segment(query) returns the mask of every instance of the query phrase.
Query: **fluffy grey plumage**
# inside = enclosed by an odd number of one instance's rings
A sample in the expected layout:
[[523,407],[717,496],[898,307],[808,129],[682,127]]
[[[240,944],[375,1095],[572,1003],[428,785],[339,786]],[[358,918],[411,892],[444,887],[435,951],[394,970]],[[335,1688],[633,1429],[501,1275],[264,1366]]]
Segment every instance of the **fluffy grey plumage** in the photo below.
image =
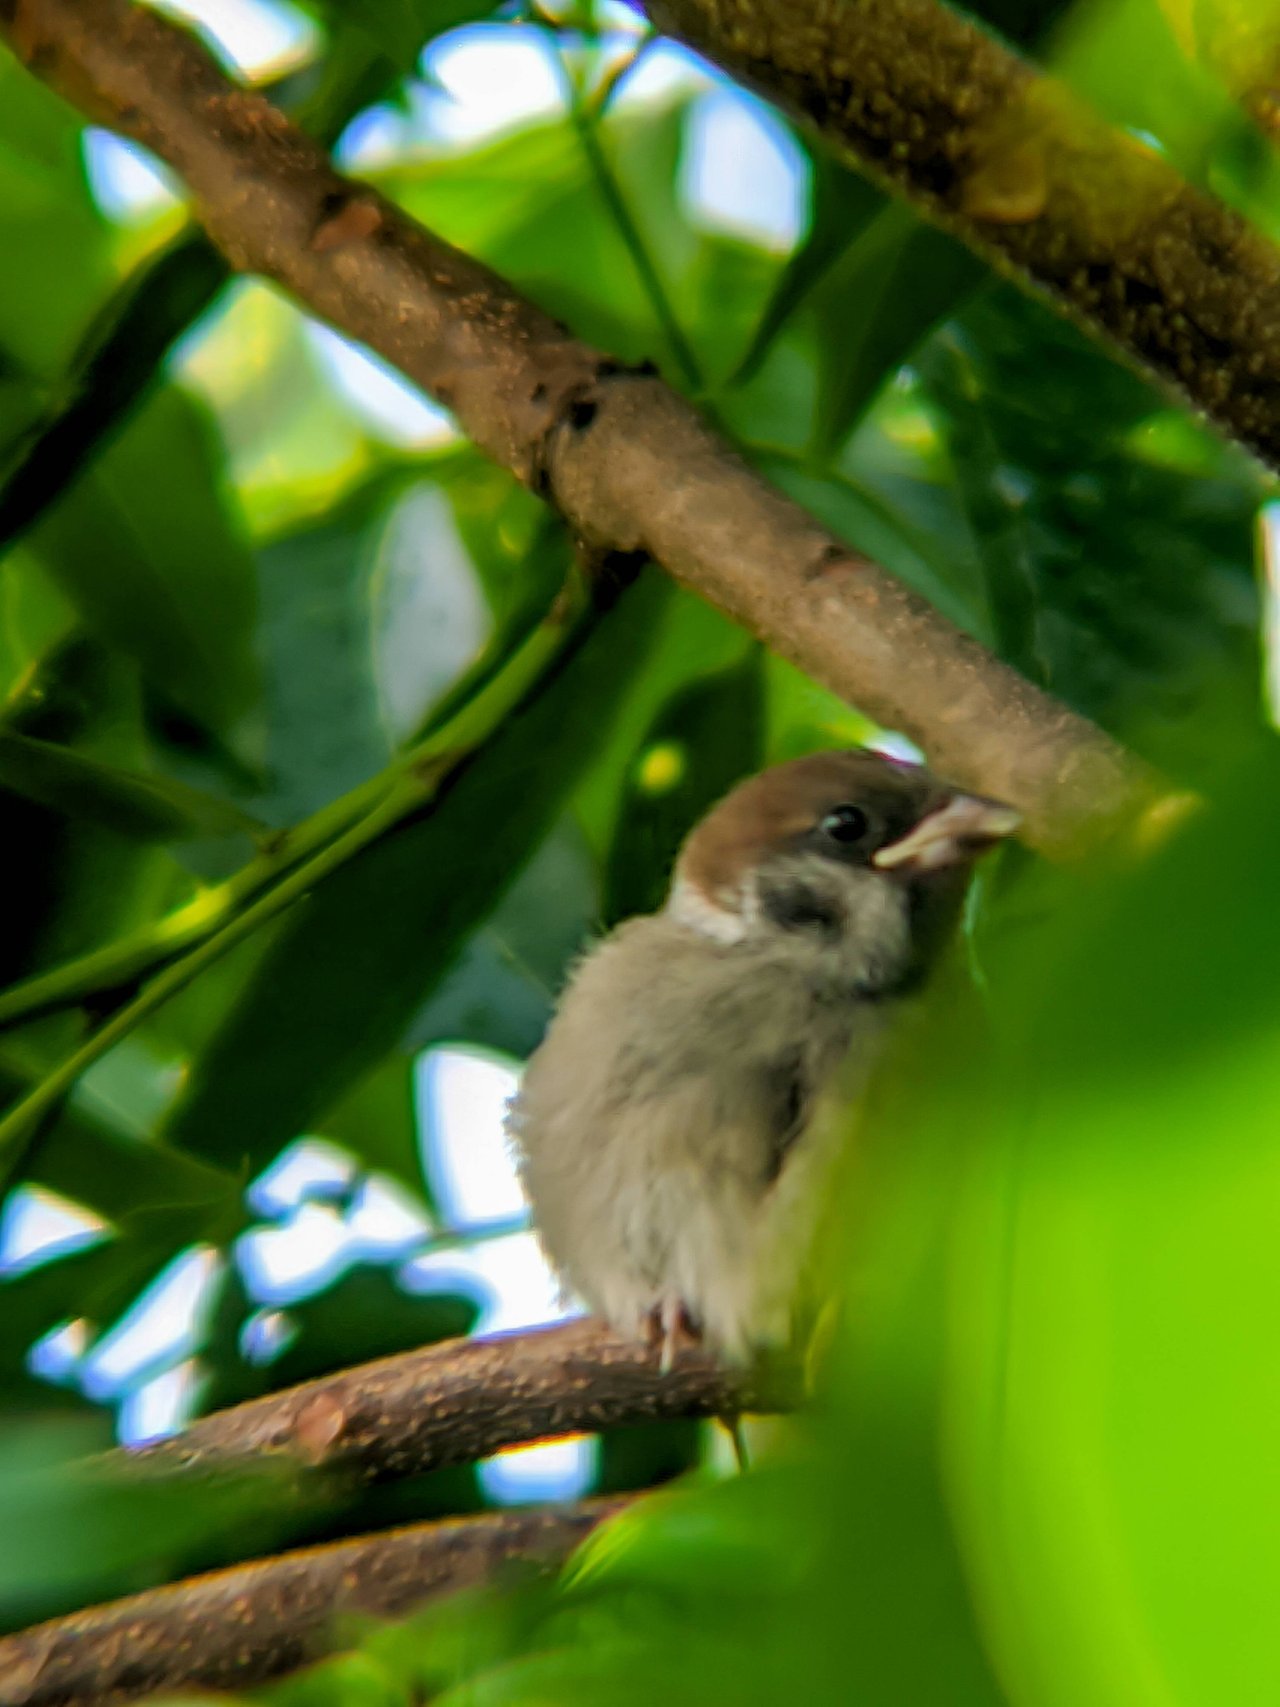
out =
[[838,1072],[846,1096],[870,1070],[886,1025],[905,996],[917,988],[954,916],[972,857],[1017,822],[1009,809],[954,792],[922,770],[857,751],[814,755],[751,778],[712,810],[684,845],[664,910],[623,924],[581,960],[511,1108],[510,1128],[544,1248],[565,1283],[620,1332],[663,1338],[667,1357],[682,1333],[695,1333],[731,1358],[787,1337],[794,1291],[830,1159],[822,1154],[814,1109]]

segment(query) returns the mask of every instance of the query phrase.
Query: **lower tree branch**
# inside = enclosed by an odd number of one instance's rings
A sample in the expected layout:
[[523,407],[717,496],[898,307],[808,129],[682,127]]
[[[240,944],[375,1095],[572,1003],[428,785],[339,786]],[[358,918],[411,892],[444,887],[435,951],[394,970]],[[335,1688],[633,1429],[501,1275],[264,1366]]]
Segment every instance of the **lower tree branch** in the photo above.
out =
[[683,1417],[706,1417],[789,1408],[798,1399],[797,1383],[785,1369],[768,1376],[726,1370],[702,1350],[683,1350],[667,1373],[660,1372],[658,1350],[620,1337],[591,1319],[483,1339],[447,1341],[340,1372],[203,1418],[177,1437],[127,1455],[127,1462],[144,1472],[204,1474],[285,1454],[301,1467],[340,1472],[366,1482],[398,1479],[449,1465],[472,1462],[507,1447],[567,1434]]
[[423,229],[375,191],[340,177],[322,151],[261,97],[232,84],[198,41],[130,0],[0,0],[0,29],[27,64],[92,116],[156,150],[187,180],[201,221],[233,265],[275,278],[315,313],[372,347],[449,408],[475,443],[556,504],[580,538],[601,549],[649,553],[680,580],[881,723],[912,736],[947,777],[1015,804],[1026,814],[1028,838],[1048,850],[1064,850],[1113,825],[1154,791],[1148,773],[1095,727],[1028,683],[871,561],[852,550],[749,469],[682,399],[649,374],[629,372],[580,342],[487,269]]
[[0,1707],[65,1707],[130,1700],[162,1690],[248,1687],[334,1651],[340,1646],[342,1615],[398,1617],[445,1593],[488,1582],[515,1565],[556,1568],[599,1523],[629,1503],[614,1497],[560,1509],[521,1509],[416,1525],[354,1540],[303,1549],[208,1574],[69,1615],[0,1639]]

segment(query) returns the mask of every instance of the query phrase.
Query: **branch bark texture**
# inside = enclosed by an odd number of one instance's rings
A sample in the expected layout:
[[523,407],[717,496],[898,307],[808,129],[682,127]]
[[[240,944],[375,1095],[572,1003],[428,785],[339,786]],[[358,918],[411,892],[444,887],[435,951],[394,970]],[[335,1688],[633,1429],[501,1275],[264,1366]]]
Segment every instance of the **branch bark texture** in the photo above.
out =
[[660,1373],[657,1351],[617,1336],[593,1320],[580,1320],[553,1327],[486,1339],[447,1341],[354,1368],[202,1418],[179,1436],[127,1456],[136,1469],[202,1474],[284,1455],[302,1468],[339,1472],[366,1483],[406,1477],[447,1465],[472,1462],[506,1447],[566,1434],[681,1417],[705,1417],[782,1408],[797,1397],[784,1378],[768,1388],[757,1379],[727,1371],[701,1350],[682,1351],[667,1374]]
[[[943,775],[1020,807],[1030,840],[1048,850],[1065,850],[1114,823],[1151,793],[1150,777],[1098,729],[1028,683],[875,564],[853,551],[747,467],[690,406],[652,375],[628,371],[576,339],[493,273],[426,231],[371,189],[337,175],[323,152],[262,98],[233,85],[196,39],[127,0],[0,0],[0,29],[27,64],[93,117],[154,149],[187,180],[201,221],[234,266],[272,277],[316,314],[372,347],[449,408],[477,445],[555,503],[584,542],[607,551],[648,552],[672,574],[882,724],[912,736]],[[939,49],[935,68],[939,89],[953,69],[963,90],[977,87],[964,60]],[[700,41],[707,20],[747,9],[689,2],[685,22]],[[814,32],[842,8],[795,0]],[[743,38],[740,56],[764,51],[773,38]],[[1259,351],[1280,339],[1280,316]],[[792,10],[769,0],[767,15]],[[660,14],[679,26],[674,4]],[[893,57],[876,61],[884,79]]]
[[343,1615],[398,1617],[447,1592],[491,1581],[513,1566],[558,1567],[596,1525],[629,1502],[615,1497],[561,1509],[509,1511],[411,1526],[360,1539],[306,1549],[208,1574],[50,1621],[0,1640],[0,1707],[63,1707],[127,1701],[162,1690],[245,1688],[330,1653],[341,1645]]
[[1149,147],[1107,125],[1081,102],[959,13],[928,0],[645,0],[651,20],[804,121],[841,155],[909,197],[918,208],[1006,271],[1047,289],[1067,312],[1110,337],[1276,469],[1280,467],[1280,251],[1237,214],[1191,186]]

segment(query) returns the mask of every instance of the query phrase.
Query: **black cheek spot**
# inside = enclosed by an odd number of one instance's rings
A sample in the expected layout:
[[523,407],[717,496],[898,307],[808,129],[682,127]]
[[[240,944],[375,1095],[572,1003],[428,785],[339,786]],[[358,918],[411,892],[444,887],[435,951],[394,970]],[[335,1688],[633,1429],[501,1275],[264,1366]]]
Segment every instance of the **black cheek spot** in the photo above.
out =
[[842,917],[837,906],[813,887],[797,878],[764,886],[761,895],[762,912],[771,922],[787,930],[813,930],[834,937],[840,933]]

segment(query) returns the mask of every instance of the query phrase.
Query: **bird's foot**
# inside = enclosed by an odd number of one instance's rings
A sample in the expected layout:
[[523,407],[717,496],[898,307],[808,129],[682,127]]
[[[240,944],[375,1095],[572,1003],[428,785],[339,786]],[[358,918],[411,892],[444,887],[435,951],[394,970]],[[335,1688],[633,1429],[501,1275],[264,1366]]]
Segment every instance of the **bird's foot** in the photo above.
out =
[[702,1343],[701,1330],[681,1299],[671,1294],[649,1312],[646,1324],[646,1335],[650,1344],[661,1347],[660,1372],[666,1374],[672,1368],[677,1352],[698,1348]]

